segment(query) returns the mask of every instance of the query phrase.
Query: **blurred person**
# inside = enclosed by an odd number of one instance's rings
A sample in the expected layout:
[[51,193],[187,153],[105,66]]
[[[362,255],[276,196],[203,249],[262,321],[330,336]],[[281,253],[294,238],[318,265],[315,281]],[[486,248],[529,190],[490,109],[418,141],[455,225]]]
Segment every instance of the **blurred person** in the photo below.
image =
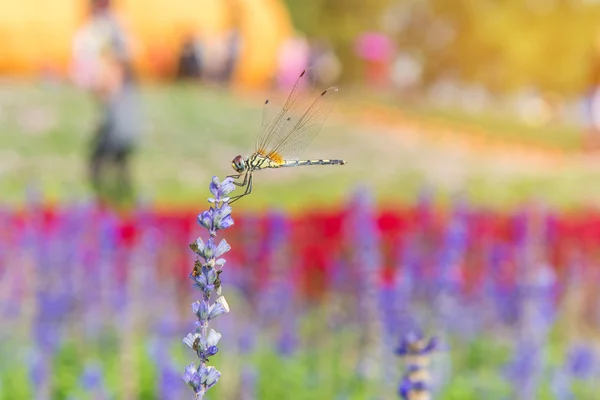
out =
[[224,63],[222,67],[221,76],[222,82],[226,84],[230,84],[233,78],[235,70],[239,57],[241,53],[241,46],[242,36],[239,30],[234,28],[228,31],[226,37],[226,51]]
[[200,79],[202,75],[203,62],[202,57],[202,49],[199,43],[193,34],[188,34],[183,40],[179,55],[176,77],[178,80],[193,79]]
[[89,164],[91,184],[98,200],[104,202],[130,203],[133,199],[133,191],[129,166],[130,158],[138,143],[141,129],[141,107],[135,75],[129,57],[120,51],[119,47],[110,42],[104,50],[100,65],[100,73],[94,89],[94,93],[101,106],[101,115],[98,127],[92,139]]
[[105,43],[110,42],[123,54],[129,54],[129,44],[125,33],[112,12],[110,8],[111,4],[110,0],[89,0],[89,17],[82,27],[79,28],[75,34],[73,41],[71,72],[75,84],[85,89],[90,89],[94,86],[100,72],[99,68],[102,49]]
[[90,91],[100,105],[101,115],[90,145],[89,164],[89,173],[91,184],[97,198],[101,202],[114,200],[119,201],[132,200],[133,192],[129,169],[129,159],[136,145],[140,129],[139,103],[132,64],[128,37],[112,12],[110,0],[89,0],[89,17],[81,28],[76,32],[73,41],[72,78],[78,86]]
[[223,73],[223,69],[227,59],[228,47],[227,38],[225,33],[212,33],[205,36],[203,42],[203,60],[205,60],[203,68],[203,79],[208,82],[215,83],[219,83],[222,81]]
[[223,58],[221,64],[219,76],[219,81],[225,85],[231,85],[233,82],[237,65],[241,56],[243,40],[242,29],[244,25],[244,9],[238,0],[224,0],[225,7],[228,9],[229,17],[229,26],[223,37]]

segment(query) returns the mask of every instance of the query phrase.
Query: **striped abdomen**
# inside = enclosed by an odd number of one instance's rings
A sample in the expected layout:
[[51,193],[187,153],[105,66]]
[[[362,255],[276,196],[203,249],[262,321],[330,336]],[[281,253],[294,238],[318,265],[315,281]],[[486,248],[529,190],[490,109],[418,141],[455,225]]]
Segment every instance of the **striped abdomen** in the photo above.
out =
[[343,165],[347,162],[343,160],[330,160],[326,159],[316,160],[294,160],[286,161],[278,155],[266,157],[256,152],[251,158],[249,163],[252,170],[259,170],[269,168],[294,167],[297,166],[324,165]]
[[291,167],[299,166],[322,165],[343,165],[347,162],[343,160],[337,160],[322,159],[318,160],[306,160],[290,161],[286,161],[278,167]]

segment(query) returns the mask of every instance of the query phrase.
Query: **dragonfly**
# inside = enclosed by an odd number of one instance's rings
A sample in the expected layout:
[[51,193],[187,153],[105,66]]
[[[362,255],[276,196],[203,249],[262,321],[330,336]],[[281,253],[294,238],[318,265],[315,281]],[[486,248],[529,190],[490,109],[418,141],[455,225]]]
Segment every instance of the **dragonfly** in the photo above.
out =
[[262,169],[320,165],[345,165],[346,161],[338,159],[299,159],[302,153],[319,133],[334,105],[338,91],[337,87],[333,86],[325,90],[312,101],[308,100],[308,92],[314,81],[314,72],[313,68],[307,68],[299,76],[281,110],[273,114],[270,108],[269,99],[265,101],[261,130],[256,140],[255,151],[245,159],[241,154],[232,159],[232,167],[237,173],[229,176],[234,184],[245,189],[243,193],[230,199],[230,204],[251,193],[253,181],[253,173]]

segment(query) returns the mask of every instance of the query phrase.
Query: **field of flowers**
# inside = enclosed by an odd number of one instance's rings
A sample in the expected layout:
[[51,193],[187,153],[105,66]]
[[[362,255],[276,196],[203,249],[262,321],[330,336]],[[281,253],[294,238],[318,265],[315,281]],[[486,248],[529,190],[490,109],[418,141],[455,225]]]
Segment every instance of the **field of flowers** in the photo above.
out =
[[[293,37],[281,43],[280,53],[267,58],[252,49],[258,35],[248,22],[267,21],[242,1],[219,7],[203,3],[207,16],[221,14],[227,23],[187,29],[201,34],[182,48],[183,59],[200,49],[201,81],[139,81],[140,115],[136,114],[131,91],[97,90],[97,98],[55,74],[47,49],[58,36],[40,37],[37,60],[44,65],[37,78],[0,77],[0,400],[193,400],[316,399],[351,400],[545,400],[600,400],[600,161],[596,144],[600,59],[596,25],[600,7],[556,1],[501,2],[383,1],[363,2],[287,0],[270,4],[294,22]],[[289,97],[281,82],[305,61],[326,73],[321,81],[335,81],[341,90],[320,134],[302,158],[344,160],[344,167],[294,168],[256,171],[253,194],[230,206],[234,183],[213,178],[232,173],[231,158],[253,154],[257,135],[280,105],[286,110],[263,139],[290,138],[289,146],[307,144],[308,133],[322,123],[337,90],[325,90],[301,117],[299,91]],[[91,151],[105,96],[114,118],[103,119],[115,134],[136,131],[141,142],[130,150],[134,208],[114,210],[89,199],[98,153]],[[170,61],[165,46],[174,33],[151,30],[157,41],[144,44],[132,30],[133,57],[144,54],[166,75]],[[84,50],[69,70],[114,85],[119,74]],[[236,85],[254,68],[275,62],[281,70],[264,91]],[[3,20],[30,33],[48,22],[24,14]],[[110,56],[103,44],[79,32],[74,43],[75,52],[88,46]],[[170,3],[159,18],[164,31],[174,14]],[[233,79],[217,79],[219,59],[225,63]],[[151,14],[162,11],[160,1],[142,2]],[[35,52],[16,37],[7,46]],[[268,35],[259,46],[276,45],[278,35]],[[287,159],[282,142],[271,150]],[[220,40],[217,31],[227,25],[233,29]],[[129,175],[118,169],[114,172],[118,181]],[[235,161],[234,170],[253,174]],[[102,21],[103,12],[93,12],[93,20]],[[70,10],[44,8],[56,15]],[[119,50],[119,64],[129,59]]]
[[[600,226],[599,212],[557,213],[534,202],[509,212],[489,211],[457,197],[447,209],[434,207],[432,194],[424,190],[413,207],[377,207],[367,189],[359,188],[337,209],[314,209],[294,214],[273,211],[262,213],[240,212],[232,205],[235,224],[221,235],[232,246],[220,280],[231,311],[210,325],[222,334],[218,353],[209,360],[223,374],[206,399],[398,399],[403,376],[411,376],[402,357],[415,334],[435,339],[427,355],[432,380],[428,388],[436,399],[595,399],[600,387],[596,378],[600,372],[597,349],[600,301],[597,291]],[[185,366],[197,360],[180,340],[195,327],[190,304],[200,297],[188,277],[194,265],[194,254],[187,245],[203,234],[195,216],[205,208],[161,212],[143,204],[131,213],[119,215],[83,201],[50,206],[31,200],[25,206],[0,208],[0,263],[0,399],[181,399],[194,397],[181,379]]]

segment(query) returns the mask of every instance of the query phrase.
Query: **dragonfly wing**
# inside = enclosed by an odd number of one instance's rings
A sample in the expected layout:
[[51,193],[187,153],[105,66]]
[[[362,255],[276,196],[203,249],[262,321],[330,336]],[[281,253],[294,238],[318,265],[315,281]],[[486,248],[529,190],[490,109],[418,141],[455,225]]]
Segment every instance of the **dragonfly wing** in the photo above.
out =
[[282,109],[276,111],[270,101],[266,101],[263,111],[263,118],[261,131],[256,140],[256,151],[265,152],[276,145],[282,130],[289,126],[291,121],[298,118],[305,111],[309,104],[309,94],[312,87],[316,81],[315,76],[315,71],[311,68],[306,68],[295,83]]
[[273,122],[277,115],[275,114],[277,110],[275,108],[272,103],[269,99],[267,99],[264,104],[262,119],[261,133],[262,132],[269,127],[269,125]]
[[301,154],[310,144],[315,138],[320,131],[324,123],[328,117],[337,99],[338,87],[330,87],[319,95],[304,111],[301,115],[290,115],[279,128],[271,147],[267,149],[267,155],[273,153],[286,160],[298,160]]

